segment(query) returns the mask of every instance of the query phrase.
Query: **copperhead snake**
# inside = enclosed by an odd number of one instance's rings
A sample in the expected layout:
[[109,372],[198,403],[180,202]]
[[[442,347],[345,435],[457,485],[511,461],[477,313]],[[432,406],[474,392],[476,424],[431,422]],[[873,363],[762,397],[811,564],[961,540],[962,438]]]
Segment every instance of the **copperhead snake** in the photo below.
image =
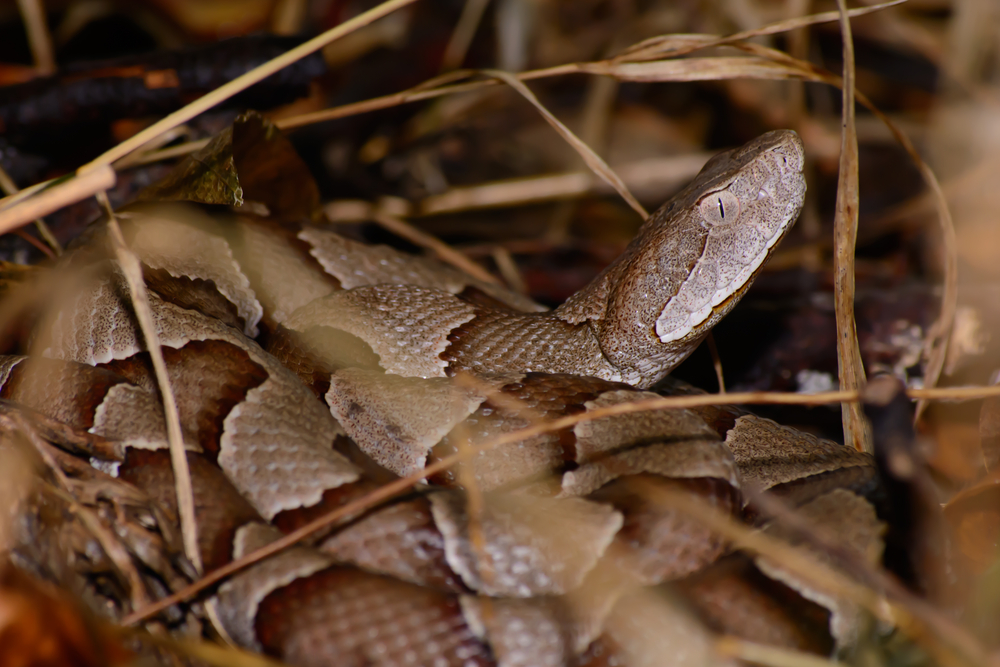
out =
[[[202,558],[209,571],[373,489],[381,480],[420,472],[428,462],[546,419],[643,399],[739,300],[799,214],[805,191],[802,144],[793,131],[776,131],[713,158],[693,182],[650,217],[621,257],[555,311],[421,257],[363,245],[307,223],[289,227],[243,213],[212,215],[186,204],[134,207],[119,214],[129,245],[142,261],[153,317],[178,403],[195,490]],[[881,526],[863,495],[876,484],[873,464],[860,453],[730,409],[650,411],[599,419],[474,455],[465,477],[446,471],[412,493],[235,575],[218,589],[215,602],[223,629],[235,642],[297,665],[469,665],[664,664],[635,650],[645,639],[624,611],[644,608],[643,590],[708,568],[728,550],[724,540],[682,513],[658,507],[644,491],[665,487],[697,498],[737,517],[742,513],[741,488],[778,489],[808,516],[832,521],[867,549],[879,541]],[[173,516],[177,510],[160,399],[120,269],[96,241],[73,257],[80,287],[54,307],[35,333],[32,356],[0,360],[0,396],[110,439],[120,450],[115,474],[143,489]],[[830,605],[833,638],[848,641],[851,612],[817,592],[802,594]],[[777,565],[757,562],[761,570],[799,590],[796,580]],[[475,513],[469,507],[468,479],[482,499]]]

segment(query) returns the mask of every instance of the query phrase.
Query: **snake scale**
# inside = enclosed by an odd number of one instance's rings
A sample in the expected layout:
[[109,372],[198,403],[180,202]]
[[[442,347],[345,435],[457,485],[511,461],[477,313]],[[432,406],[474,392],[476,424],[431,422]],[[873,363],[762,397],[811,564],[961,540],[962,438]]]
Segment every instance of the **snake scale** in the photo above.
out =
[[[141,260],[155,325],[178,404],[193,482],[202,559],[208,572],[395,478],[420,472],[428,463],[544,420],[642,400],[739,300],[801,210],[805,190],[802,143],[792,131],[775,131],[712,159],[695,179],[647,220],[625,252],[590,284],[554,310],[425,258],[361,244],[307,223],[284,225],[245,213],[208,213],[189,204],[135,206],[118,214],[129,245]],[[725,607],[718,584],[696,579],[729,551],[724,539],[684,514],[654,502],[658,489],[686,495],[739,518],[746,488],[777,490],[817,522],[827,522],[869,553],[879,542],[880,525],[864,496],[876,483],[874,466],[866,455],[728,408],[647,412],[605,417],[474,454],[464,471],[438,473],[414,491],[235,575],[218,588],[213,602],[223,630],[239,645],[266,652],[294,665],[467,666],[664,664],[663,651],[694,633],[688,621],[670,617],[658,631],[645,628],[635,618],[653,619],[648,592],[681,577],[701,593],[706,615]],[[97,239],[69,260],[77,287],[53,307],[34,333],[31,355],[0,360],[0,395],[116,443],[115,474],[144,490],[174,517],[176,502],[160,397],[120,267]],[[756,568],[827,608],[833,638],[848,640],[851,611],[822,592],[808,591],[778,565],[757,559]],[[747,605],[748,633],[795,646],[795,631],[768,626],[776,604]]]

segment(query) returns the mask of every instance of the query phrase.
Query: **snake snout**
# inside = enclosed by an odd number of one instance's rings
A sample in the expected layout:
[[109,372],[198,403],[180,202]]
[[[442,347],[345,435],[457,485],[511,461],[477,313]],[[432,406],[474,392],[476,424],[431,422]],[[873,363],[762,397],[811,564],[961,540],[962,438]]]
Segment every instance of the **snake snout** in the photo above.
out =
[[790,130],[782,130],[779,135],[781,140],[770,152],[778,169],[785,174],[802,174],[804,166],[804,148],[801,140],[795,132]]

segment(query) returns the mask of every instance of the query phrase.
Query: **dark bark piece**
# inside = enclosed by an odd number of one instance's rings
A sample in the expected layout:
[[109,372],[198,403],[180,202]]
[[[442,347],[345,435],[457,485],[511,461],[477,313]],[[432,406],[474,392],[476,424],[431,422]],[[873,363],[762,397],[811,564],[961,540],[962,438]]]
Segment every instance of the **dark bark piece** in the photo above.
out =
[[[148,54],[98,62],[80,63],[69,66],[54,76],[0,88],[0,131],[22,143],[29,142],[62,128],[73,129],[86,124],[105,123],[121,118],[166,114],[301,43],[302,39],[261,35],[235,38],[197,48]],[[326,70],[321,54],[317,53],[300,60],[229,100],[225,105],[231,108],[271,108],[307,94],[307,83]]]

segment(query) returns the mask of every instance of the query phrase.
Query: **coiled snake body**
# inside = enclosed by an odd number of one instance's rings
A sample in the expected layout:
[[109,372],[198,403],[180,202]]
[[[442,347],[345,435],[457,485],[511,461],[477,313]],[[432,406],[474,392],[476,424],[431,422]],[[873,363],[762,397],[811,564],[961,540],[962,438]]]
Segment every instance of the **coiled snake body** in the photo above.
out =
[[[155,325],[176,395],[194,484],[202,559],[211,570],[375,488],[379,480],[421,472],[427,462],[547,419],[648,398],[647,391],[693,350],[714,324],[734,306],[799,213],[805,190],[802,146],[795,133],[779,130],[710,160],[696,180],[650,217],[623,255],[588,286],[554,311],[429,261],[381,247],[366,247],[312,226],[288,229],[248,215],[225,221],[186,207],[136,208],[120,216],[128,241],[143,263]],[[839,512],[868,531],[859,540],[877,541],[878,527],[869,505],[848,490],[871,486],[874,468],[864,455],[736,412],[673,410],[606,417],[475,454],[464,474],[437,474],[430,485],[236,575],[219,588],[216,604],[223,628],[238,644],[268,652],[296,665],[478,665],[651,664],[635,647],[651,638],[623,612],[643,608],[646,588],[702,570],[727,550],[721,538],[683,514],[657,506],[649,493],[670,488],[738,516],[744,486],[781,489],[817,518]],[[6,357],[0,364],[0,394],[118,443],[121,475],[174,514],[176,503],[160,400],[119,267],[108,259],[88,263],[79,289],[57,306],[35,336],[36,357]],[[849,633],[845,608],[831,605],[834,637]],[[687,634],[682,622],[671,620],[672,633]]]

